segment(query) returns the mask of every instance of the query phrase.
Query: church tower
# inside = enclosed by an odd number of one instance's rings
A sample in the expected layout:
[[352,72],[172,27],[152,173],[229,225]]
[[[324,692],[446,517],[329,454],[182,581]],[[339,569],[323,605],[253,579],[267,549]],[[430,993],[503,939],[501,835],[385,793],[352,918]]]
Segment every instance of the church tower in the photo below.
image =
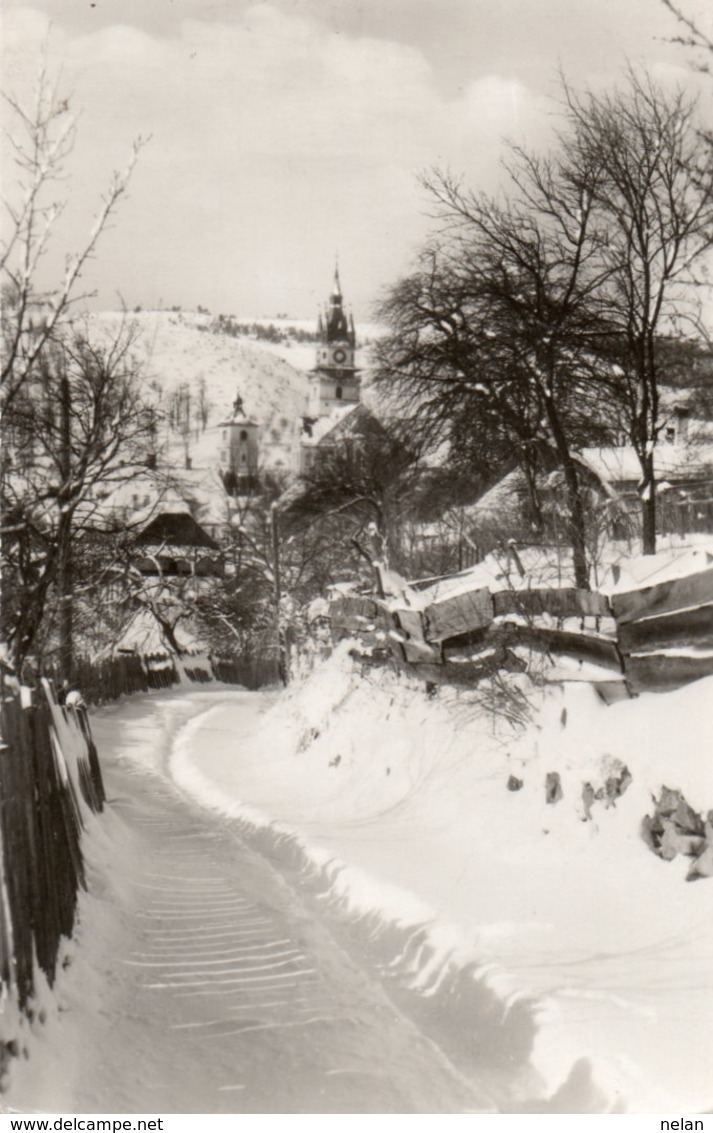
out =
[[308,407],[308,415],[313,418],[327,416],[335,407],[357,404],[360,400],[360,383],[359,372],[355,365],[356,338],[353,318],[345,313],[340,283],[338,267],[336,267],[332,292],[327,307],[319,315],[317,332],[318,336],[315,368],[311,371]]
[[238,393],[233,406],[232,415],[217,426],[220,430],[219,459],[221,475],[227,494],[231,496],[243,495],[255,489],[258,484],[258,439],[259,425],[245,414],[243,401]]

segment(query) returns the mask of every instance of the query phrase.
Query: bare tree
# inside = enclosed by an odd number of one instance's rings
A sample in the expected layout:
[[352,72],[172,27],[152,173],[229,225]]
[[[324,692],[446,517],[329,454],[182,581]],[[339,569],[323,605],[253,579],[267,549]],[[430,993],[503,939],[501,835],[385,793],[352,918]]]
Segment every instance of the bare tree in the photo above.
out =
[[431,243],[420,255],[417,270],[391,287],[378,307],[378,317],[390,331],[373,345],[378,383],[383,393],[397,396],[395,429],[426,452],[447,444],[450,477],[468,478],[473,493],[488,487],[497,476],[517,462],[523,471],[529,494],[531,515],[539,527],[540,510],[537,492],[538,453],[541,412],[526,383],[511,379],[507,369],[496,363],[490,327],[483,328],[477,288],[467,266],[451,255],[452,248]]
[[624,90],[579,94],[565,84],[568,125],[564,152],[574,178],[594,166],[599,172],[591,203],[593,216],[603,235],[597,253],[602,266],[602,289],[620,381],[620,398],[625,424],[640,463],[644,554],[654,553],[656,545],[656,502],[655,451],[660,431],[660,387],[663,377],[661,344],[663,335],[700,334],[695,267],[713,244],[713,150],[700,147],[695,102],[679,91],[670,93],[646,74],[629,70]]
[[38,284],[38,270],[56,232],[65,203],[54,196],[74,144],[76,124],[67,99],[60,95],[49,73],[45,51],[38,73],[31,106],[10,94],[2,95],[12,118],[6,132],[6,147],[18,173],[14,184],[3,197],[5,235],[0,250],[0,280],[3,295],[1,392],[6,409],[12,404],[68,310],[84,296],[76,292],[84,270],[127,190],[143,140],[135,140],[125,169],[113,173],[82,248],[67,257],[64,274],[57,286],[46,291]]
[[346,419],[344,432],[333,431],[331,442],[315,447],[313,465],[303,475],[290,504],[289,515],[297,525],[337,521],[347,545],[343,551],[347,556],[349,547],[369,564],[375,558],[385,563],[397,551],[399,544],[399,526],[418,481],[418,449],[414,442],[410,443],[393,428],[387,428],[363,407],[352,417]]
[[[594,363],[595,346],[605,327],[597,295],[605,272],[599,255],[601,238],[593,219],[593,200],[598,171],[595,162],[575,176],[557,160],[540,159],[518,148],[511,149],[509,196],[505,204],[464,188],[452,175],[438,171],[422,179],[441,227],[437,256],[417,276],[393,291],[381,309],[382,317],[390,318],[396,334],[380,348],[379,382],[383,386],[395,385],[409,396],[418,418],[450,421],[447,430],[452,435],[454,421],[467,422],[488,439],[491,452],[510,449],[534,489],[536,467],[553,463],[562,470],[569,516],[569,537],[577,586],[588,587],[585,505],[575,453],[577,446],[603,428],[606,378]],[[401,317],[406,294],[406,323]]]
[[48,606],[49,593],[54,589],[59,601],[60,660],[65,675],[70,676],[72,654],[73,561],[84,538],[107,523],[104,501],[112,490],[138,473],[146,464],[155,436],[154,412],[145,402],[132,349],[134,338],[131,328],[125,327],[107,343],[91,342],[84,329],[73,325],[46,343],[23,387],[19,389],[3,420],[5,437],[2,494],[4,515],[3,556],[13,598],[3,604],[4,627],[18,666],[32,648]]
[[202,431],[206,430],[212,407],[212,404],[208,395],[205,376],[201,375],[198,382],[198,415]]
[[66,257],[64,274],[55,286],[43,287],[40,282],[41,263],[57,234],[58,223],[66,203],[56,195],[75,141],[76,124],[67,99],[61,96],[49,72],[45,48],[32,99],[27,103],[11,94],[2,95],[9,113],[5,147],[17,175],[6,179],[4,238],[0,251],[3,432],[2,500],[4,512],[2,535],[6,578],[3,620],[17,664],[32,649],[54,597],[59,596],[63,669],[71,667],[72,635],[73,548],[94,522],[102,493],[130,474],[140,440],[152,441],[155,424],[139,390],[135,364],[131,356],[133,333],[124,325],[111,343],[92,344],[85,330],[68,322],[75,305],[85,297],[80,290],[82,276],[128,187],[143,141],[134,142],[126,167],[112,176],[81,248]]
[[713,38],[692,17],[688,15],[685,9],[671,0],[660,0],[663,4],[674,17],[681,30],[680,34],[672,38],[674,42],[695,52],[703,52],[703,58],[696,62],[696,68],[707,73],[711,70],[709,57],[713,52]]

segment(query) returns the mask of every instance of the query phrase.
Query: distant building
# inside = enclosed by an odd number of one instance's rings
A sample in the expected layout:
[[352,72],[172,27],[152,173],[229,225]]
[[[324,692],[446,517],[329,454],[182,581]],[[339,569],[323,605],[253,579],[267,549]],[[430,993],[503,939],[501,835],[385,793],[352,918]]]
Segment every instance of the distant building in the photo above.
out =
[[359,370],[355,367],[356,337],[353,316],[345,314],[338,269],[336,267],[333,288],[327,307],[318,317],[318,337],[315,368],[310,372],[310,384],[307,415],[312,419],[328,416],[334,409],[346,405],[357,405],[361,397]]
[[247,493],[258,486],[258,441],[259,425],[245,414],[243,401],[238,393],[233,406],[232,415],[218,426],[220,439],[219,452],[219,465],[222,480],[228,495],[235,496]]
[[360,373],[355,364],[356,335],[352,316],[345,314],[338,267],[335,269],[333,289],[328,303],[318,315],[316,365],[310,372],[307,412],[303,419],[296,470],[301,476],[313,470],[320,455],[354,432],[352,425],[363,420],[357,410],[362,409]]
[[[686,534],[713,531],[713,428],[708,420],[693,418],[684,406],[675,405],[662,420],[659,442],[654,451],[657,505],[657,533],[662,534]],[[590,493],[590,500],[599,502],[599,521],[611,537],[619,540],[640,536],[642,470],[637,452],[630,443],[597,447],[585,447],[574,454],[583,488]],[[489,550],[505,533],[524,541],[533,537],[532,498],[522,470],[516,466],[510,468],[473,504],[462,510],[462,524],[479,542],[481,550]],[[566,540],[567,503],[561,469],[554,464],[551,470],[538,476],[537,491],[545,536],[556,542]]]
[[378,435],[384,435],[384,430],[372,412],[361,402],[333,410],[331,414],[320,419],[303,431],[300,456],[300,474],[305,475],[315,472],[328,461],[331,456],[340,450],[355,453],[359,448]]
[[223,565],[218,544],[206,530],[192,516],[186,504],[170,502],[157,508],[142,526],[135,538],[136,557],[135,563],[141,574],[165,577],[186,576],[201,577],[222,576]]

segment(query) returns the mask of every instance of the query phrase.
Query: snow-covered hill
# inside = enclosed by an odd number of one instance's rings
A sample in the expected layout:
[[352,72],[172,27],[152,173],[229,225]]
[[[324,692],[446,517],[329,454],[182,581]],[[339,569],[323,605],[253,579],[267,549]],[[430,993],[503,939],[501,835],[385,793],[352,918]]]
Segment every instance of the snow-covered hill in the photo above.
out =
[[[231,412],[237,393],[243,398],[245,412],[259,424],[259,462],[261,470],[288,476],[296,471],[303,416],[306,412],[310,370],[314,366],[316,345],[310,338],[316,331],[316,323],[305,320],[232,318],[227,325],[206,312],[139,311],[131,313],[107,312],[88,315],[88,333],[94,340],[111,342],[123,329],[133,337],[132,351],[150,397],[158,403],[162,413],[160,465],[189,484],[193,496],[211,496],[209,484],[217,484],[218,427]],[[357,353],[357,365],[368,375],[369,345],[380,332],[377,326],[367,325],[357,330],[363,346]],[[183,397],[183,424],[176,425],[175,401]],[[185,425],[185,403],[189,399],[189,424]],[[218,333],[221,325],[230,327],[231,333]],[[183,475],[190,464],[190,476]]]
[[[191,425],[186,439],[175,430],[166,429],[164,461],[179,469],[188,454],[194,469],[209,468],[215,465],[217,444],[216,427],[228,415],[237,393],[243,398],[246,412],[260,424],[261,460],[266,467],[288,467],[297,424],[304,412],[308,386],[307,371],[314,355],[302,348],[293,365],[264,342],[245,337],[231,337],[210,332],[212,317],[176,312],[137,312],[126,317],[136,337],[134,351],[145,381],[151,388],[164,412],[168,412],[171,397],[182,390],[191,392]],[[90,316],[91,333],[109,337],[118,332],[124,316],[112,312]],[[205,427],[200,416],[201,399],[206,411]]]

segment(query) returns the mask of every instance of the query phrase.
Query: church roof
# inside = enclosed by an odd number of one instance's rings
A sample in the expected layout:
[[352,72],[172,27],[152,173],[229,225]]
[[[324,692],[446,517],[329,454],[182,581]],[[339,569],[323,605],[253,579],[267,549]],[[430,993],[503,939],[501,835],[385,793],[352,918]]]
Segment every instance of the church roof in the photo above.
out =
[[218,549],[218,545],[193,517],[185,506],[181,508],[177,506],[168,510],[162,511],[146,524],[137,536],[136,541],[138,545],[158,544],[175,547],[199,547]]
[[318,334],[321,341],[326,344],[341,342],[348,342],[353,348],[356,344],[356,339],[353,318],[344,311],[342,294],[338,266],[335,269],[333,288],[328,304],[323,315],[320,313],[318,321]]
[[342,296],[339,274],[338,263],[335,267],[334,280],[332,295],[332,299],[339,299],[341,302]]
[[301,444],[310,447],[317,447],[327,435],[331,433],[352,413],[358,408],[358,403],[346,403],[335,408],[328,414],[313,421],[309,428],[309,432],[305,431],[301,438]]
[[318,447],[325,442],[330,443],[336,442],[340,438],[357,435],[369,428],[378,424],[377,418],[362,402],[347,404],[334,408],[330,414],[320,418],[311,425],[311,434],[302,434],[301,445],[310,448]]
[[219,428],[226,427],[230,425],[239,425],[256,427],[258,423],[253,419],[248,417],[244,414],[232,414],[223,421],[220,422],[214,427]]

